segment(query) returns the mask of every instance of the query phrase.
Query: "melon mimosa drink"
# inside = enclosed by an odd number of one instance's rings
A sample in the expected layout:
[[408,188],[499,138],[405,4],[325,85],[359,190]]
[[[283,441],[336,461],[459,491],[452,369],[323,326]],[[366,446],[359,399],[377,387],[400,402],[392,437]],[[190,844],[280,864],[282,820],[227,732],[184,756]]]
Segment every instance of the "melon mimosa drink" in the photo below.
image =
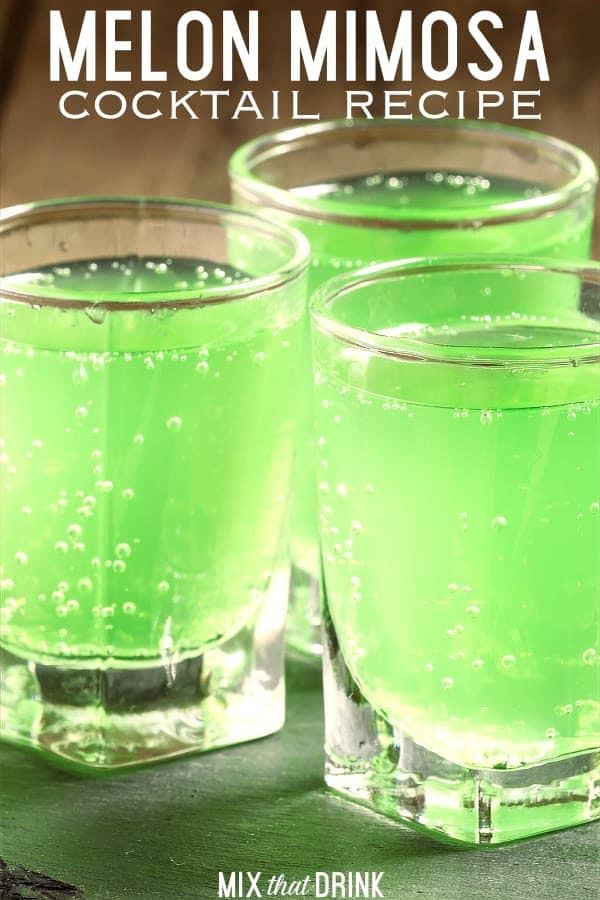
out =
[[[309,295],[330,276],[371,263],[442,254],[497,253],[538,254],[554,258],[585,258],[589,251],[596,174],[593,163],[583,152],[558,140],[512,127],[466,122],[401,122],[372,120],[323,123],[271,134],[245,145],[234,154],[230,164],[232,195],[238,205],[244,204],[300,228],[310,240],[313,260],[309,281]],[[309,652],[319,651],[318,614],[318,562],[314,459],[309,386],[310,351],[307,346],[304,356],[306,390],[293,504],[292,537],[292,596],[289,638],[295,648]]]
[[584,822],[599,814],[593,803],[600,736],[599,648],[600,570],[600,267],[480,259],[445,258],[369,268],[332,280],[317,294],[312,305],[320,522],[327,639],[325,649],[327,782],[334,788],[389,815],[468,844],[499,843]]
[[0,379],[1,487],[0,547],[3,735],[87,765],[111,767],[251,739],[279,728],[284,717],[280,643],[286,605],[288,499],[293,455],[308,251],[303,238],[242,213],[196,203],[99,199],[51,203],[6,211],[2,223]]

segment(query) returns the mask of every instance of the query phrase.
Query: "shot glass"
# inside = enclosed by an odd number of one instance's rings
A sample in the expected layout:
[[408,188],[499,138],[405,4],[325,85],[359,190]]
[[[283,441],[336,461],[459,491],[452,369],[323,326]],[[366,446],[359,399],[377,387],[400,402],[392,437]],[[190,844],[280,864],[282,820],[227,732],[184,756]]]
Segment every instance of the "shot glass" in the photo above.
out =
[[471,845],[497,844],[583,823],[600,816],[597,800],[600,752],[599,634],[600,577],[600,265],[449,257],[370,267],[329,281],[315,296],[312,309],[325,636],[326,782],[339,793],[439,838]]
[[308,245],[302,236],[227,207],[177,200],[121,198],[77,198],[6,209],[0,223],[0,289],[1,493],[0,544],[2,737],[90,767],[118,767],[244,741],[275,732],[283,723],[282,637],[288,590],[287,521],[304,316]]
[[[320,123],[267,135],[240,147],[230,161],[231,194],[238,205],[256,209],[302,230],[310,240],[313,258],[309,281],[309,295],[331,275],[373,263],[441,254],[518,253],[577,259],[588,257],[597,174],[593,162],[579,149],[549,137],[518,128],[488,123],[361,120]],[[292,594],[289,621],[289,642],[298,650],[309,654],[320,651],[317,523],[312,436],[312,413],[306,400],[299,434],[304,435],[298,458],[292,516]],[[310,361],[306,351],[307,379]]]

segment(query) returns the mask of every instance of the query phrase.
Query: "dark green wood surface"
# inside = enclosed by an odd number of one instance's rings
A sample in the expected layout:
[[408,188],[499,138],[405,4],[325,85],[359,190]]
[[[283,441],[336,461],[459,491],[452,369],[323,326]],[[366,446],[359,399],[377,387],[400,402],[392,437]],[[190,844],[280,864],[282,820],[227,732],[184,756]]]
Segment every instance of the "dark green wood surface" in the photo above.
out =
[[[384,870],[381,886],[387,900],[518,900],[595,900],[598,896],[598,858],[600,827],[591,825],[498,850],[474,851],[443,846],[328,793],[323,787],[320,676],[316,669],[297,663],[290,665],[288,723],[280,734],[254,743],[109,777],[86,778],[53,768],[36,755],[7,746],[0,747],[2,821],[3,825],[2,854],[10,866],[22,866],[78,886],[86,900],[123,900],[141,898],[216,900],[219,871],[244,870],[302,878],[317,871]],[[55,896],[23,893],[27,897]]]

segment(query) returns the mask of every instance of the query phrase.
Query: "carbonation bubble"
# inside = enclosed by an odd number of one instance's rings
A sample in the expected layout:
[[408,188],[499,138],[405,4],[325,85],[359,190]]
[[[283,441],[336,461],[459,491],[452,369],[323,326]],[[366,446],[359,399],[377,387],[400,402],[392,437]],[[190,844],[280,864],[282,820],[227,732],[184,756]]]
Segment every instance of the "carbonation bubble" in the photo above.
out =
[[479,659],[474,659],[471,664],[473,669],[477,670],[482,668],[484,666],[484,662],[483,660],[478,658]]
[[482,410],[480,416],[480,422],[485,425],[491,423],[493,420],[493,413],[489,410]]
[[169,590],[170,586],[168,581],[164,580],[162,580],[158,585],[158,589],[160,593],[165,593]]
[[92,322],[99,325],[103,323],[106,317],[107,311],[106,307],[100,304],[94,304],[85,308],[85,313]]
[[93,588],[93,584],[92,580],[88,577],[83,577],[78,580],[77,585],[79,590],[86,593],[91,592]]
[[113,488],[113,482],[109,480],[97,480],[95,486],[103,493],[109,493]]
[[479,614],[480,612],[480,608],[479,606],[475,604],[470,604],[472,605],[467,606],[465,610],[465,611],[468,615],[475,616]]
[[75,416],[80,419],[84,418],[88,415],[88,411],[87,407],[83,406],[80,406],[75,409]]
[[85,384],[88,379],[87,368],[82,364],[73,369],[73,373],[72,377],[73,381],[73,384]]
[[129,544],[124,543],[117,544],[115,552],[117,557],[121,559],[126,559],[130,557],[132,552]]
[[17,551],[15,554],[15,561],[21,565],[26,565],[28,562],[28,557],[26,552],[22,551]]
[[595,663],[597,656],[597,651],[593,648],[588,648],[583,652],[582,657],[584,664],[588,665],[592,665]]
[[128,601],[123,603],[122,608],[123,612],[127,614],[132,614],[136,611],[136,606],[134,602]]
[[126,570],[126,563],[122,560],[118,559],[113,562],[112,568],[114,572],[121,574]]
[[508,655],[503,656],[501,660],[501,664],[503,668],[508,669],[512,668],[516,664],[516,657],[510,654],[506,654]]
[[454,683],[454,679],[452,677],[448,676],[443,678],[441,683],[444,690],[447,690],[453,687]]
[[122,497],[127,500],[133,499],[134,495],[134,490],[131,488],[125,488],[122,492]]
[[143,444],[145,439],[143,434],[139,433],[134,436],[133,441],[136,445],[140,445]]
[[496,516],[492,521],[492,525],[495,529],[499,530],[507,526],[507,519],[503,516]]
[[169,430],[174,432],[178,432],[182,426],[182,419],[178,416],[172,416],[167,420],[166,425]]
[[76,539],[80,537],[82,533],[82,530],[81,526],[75,523],[73,523],[67,526],[67,533],[70,538]]

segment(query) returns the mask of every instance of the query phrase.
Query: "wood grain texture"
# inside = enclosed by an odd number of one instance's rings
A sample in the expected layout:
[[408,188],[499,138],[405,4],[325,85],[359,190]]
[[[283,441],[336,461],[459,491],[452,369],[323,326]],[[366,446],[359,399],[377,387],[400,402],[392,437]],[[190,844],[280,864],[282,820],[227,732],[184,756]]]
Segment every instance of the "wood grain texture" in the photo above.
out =
[[269,875],[285,872],[289,880],[318,871],[384,870],[382,885],[387,900],[528,900],[536,895],[546,900],[595,900],[600,827],[591,825],[498,850],[470,851],[443,846],[331,794],[323,788],[320,676],[315,668],[292,663],[289,674],[289,712],[287,725],[279,735],[247,745],[189,758],[119,776],[88,780],[48,766],[38,757],[8,746],[0,749],[2,821],[6,824],[2,848],[9,864],[23,866],[77,886],[87,900],[147,900],[217,900],[218,871],[260,871]]
[[[73,122],[60,117],[56,103],[64,89],[86,85],[50,84],[48,73],[48,9],[61,8],[69,34],[77,34],[85,8],[105,8],[84,0],[37,0],[19,60],[3,125],[2,140],[3,163],[2,202],[8,204],[71,194],[120,193],[184,195],[223,200],[228,198],[226,163],[233,149],[248,138],[286,124],[285,110],[279,123],[243,115],[237,121],[200,119],[142,121],[131,116],[111,122],[93,117]],[[600,6],[596,0],[548,0],[539,10],[551,80],[542,86],[541,106],[542,120],[520,123],[576,143],[600,162],[600,117],[597,110],[600,85],[600,59],[597,52]],[[364,9],[378,9],[385,35],[393,35],[401,7],[381,1],[342,3],[337,0],[281,4],[258,0],[250,4],[230,4],[241,17],[248,7],[261,10],[261,82],[248,83],[240,78],[231,85],[222,84],[218,70],[199,86],[207,90],[231,87],[232,95],[251,87],[261,105],[277,87],[284,94],[297,85],[290,84],[288,55],[289,9],[301,7],[309,33],[318,33],[325,7],[342,13],[347,8]],[[508,92],[514,88],[512,81],[516,52],[525,10],[532,5],[526,0],[498,0],[493,9],[503,18],[504,29],[494,33],[494,43],[505,62],[503,74],[493,81],[477,83],[468,75],[465,64],[474,54],[465,29],[470,14],[483,7],[479,0],[448,0],[443,6],[459,20],[459,73],[448,82],[438,86],[426,80],[416,61],[412,84],[387,84],[386,88],[413,89],[416,96],[433,86],[452,92],[479,88]],[[136,41],[140,9],[153,10],[153,65],[169,71],[169,84],[143,85],[161,90],[193,88],[174,73],[176,20],[191,5],[183,0],[129,0],[124,6],[133,10],[133,24],[122,33]],[[344,90],[348,87],[377,91],[385,85],[318,81],[301,85],[306,111],[319,111],[323,119],[344,114]],[[217,22],[224,5],[207,0],[199,6]],[[143,86],[134,79],[130,84],[111,85],[131,96]],[[416,26],[426,13],[440,5],[427,2],[415,9]],[[535,67],[530,67],[522,89],[536,89]],[[496,121],[510,122],[510,107],[493,114]],[[437,43],[444,30],[434,32],[434,54],[441,51]],[[99,81],[87,87],[95,93],[106,85]],[[419,39],[415,39],[415,61],[419,53]],[[138,60],[134,58],[132,70],[138,72]],[[97,55],[102,58],[102,40]]]

